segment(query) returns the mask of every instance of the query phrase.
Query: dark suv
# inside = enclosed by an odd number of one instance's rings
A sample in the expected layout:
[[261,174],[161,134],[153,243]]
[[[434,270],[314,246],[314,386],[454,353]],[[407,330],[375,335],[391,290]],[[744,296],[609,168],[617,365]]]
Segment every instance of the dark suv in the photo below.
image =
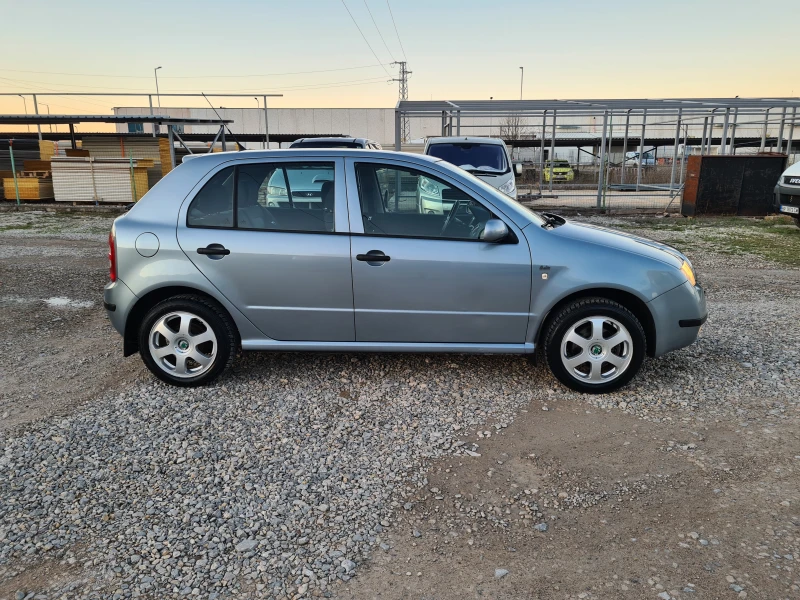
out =
[[320,137],[318,138],[302,138],[295,141],[290,145],[290,148],[352,148],[382,150],[382,146],[375,141],[363,138],[341,137]]

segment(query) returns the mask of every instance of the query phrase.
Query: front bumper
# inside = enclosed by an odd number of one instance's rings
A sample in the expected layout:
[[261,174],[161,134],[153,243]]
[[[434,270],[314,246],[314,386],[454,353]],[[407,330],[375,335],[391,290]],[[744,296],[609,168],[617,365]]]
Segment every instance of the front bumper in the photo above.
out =
[[119,279],[117,281],[108,283],[104,289],[104,306],[110,321],[119,334],[124,336],[126,320],[131,309],[134,305],[137,299],[136,295]]
[[657,297],[649,303],[656,330],[656,344],[654,350],[654,356],[660,356],[666,353],[692,344],[696,339],[702,326],[708,315],[705,292],[699,285],[693,286],[688,281],[683,284]]
[[788,214],[792,216],[798,217],[798,214],[792,213],[785,209],[781,211],[781,207],[796,207],[800,209],[800,187],[794,186],[788,186],[779,184],[774,187],[774,212],[781,214]]

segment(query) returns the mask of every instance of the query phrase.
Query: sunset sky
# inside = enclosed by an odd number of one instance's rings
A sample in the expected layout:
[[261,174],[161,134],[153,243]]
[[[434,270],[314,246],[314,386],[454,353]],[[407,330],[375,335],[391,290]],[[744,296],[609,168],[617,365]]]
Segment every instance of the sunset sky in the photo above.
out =
[[[796,0],[774,0],[759,3],[737,0],[567,2],[528,0],[390,0],[402,50],[385,0],[344,0],[369,43],[365,42],[341,0],[269,0],[100,2],[92,0],[36,3],[35,15],[29,2],[2,0],[3,35],[0,39],[0,91],[13,93],[80,91],[155,92],[153,68],[159,65],[160,92],[284,93],[269,102],[274,107],[392,107],[397,99],[396,68],[388,64],[405,56],[412,74],[409,85],[411,99],[519,99],[520,66],[525,67],[524,97],[529,99],[572,98],[783,96],[800,95],[800,80],[797,76],[797,32],[800,10]],[[54,113],[108,113],[112,106],[146,106],[148,99],[51,96],[38,99]],[[0,113],[24,113],[22,98],[0,96]],[[163,106],[204,106],[204,99],[161,99]],[[255,99],[214,99],[216,106],[255,106]]]

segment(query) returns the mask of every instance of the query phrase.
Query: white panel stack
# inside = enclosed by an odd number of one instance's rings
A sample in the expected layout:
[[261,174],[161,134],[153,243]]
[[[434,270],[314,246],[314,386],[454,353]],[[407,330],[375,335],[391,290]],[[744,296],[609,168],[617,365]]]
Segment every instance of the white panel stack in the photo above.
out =
[[134,185],[137,200],[147,191],[147,166],[152,166],[152,160],[142,161],[133,160],[133,170],[129,159],[115,159],[111,158],[99,159],[92,157],[69,157],[52,159],[52,175],[55,200],[65,202],[129,203],[134,201]]

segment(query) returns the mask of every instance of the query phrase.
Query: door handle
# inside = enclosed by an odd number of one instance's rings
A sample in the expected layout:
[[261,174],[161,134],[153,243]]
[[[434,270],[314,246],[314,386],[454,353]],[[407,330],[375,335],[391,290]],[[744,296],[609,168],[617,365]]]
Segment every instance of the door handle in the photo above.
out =
[[358,254],[355,258],[359,261],[371,263],[376,262],[386,262],[390,261],[390,256],[386,255],[381,251],[377,250],[372,250],[365,254]]
[[230,250],[225,248],[222,244],[210,244],[204,248],[198,248],[197,253],[202,255],[217,256],[225,256],[230,254]]

